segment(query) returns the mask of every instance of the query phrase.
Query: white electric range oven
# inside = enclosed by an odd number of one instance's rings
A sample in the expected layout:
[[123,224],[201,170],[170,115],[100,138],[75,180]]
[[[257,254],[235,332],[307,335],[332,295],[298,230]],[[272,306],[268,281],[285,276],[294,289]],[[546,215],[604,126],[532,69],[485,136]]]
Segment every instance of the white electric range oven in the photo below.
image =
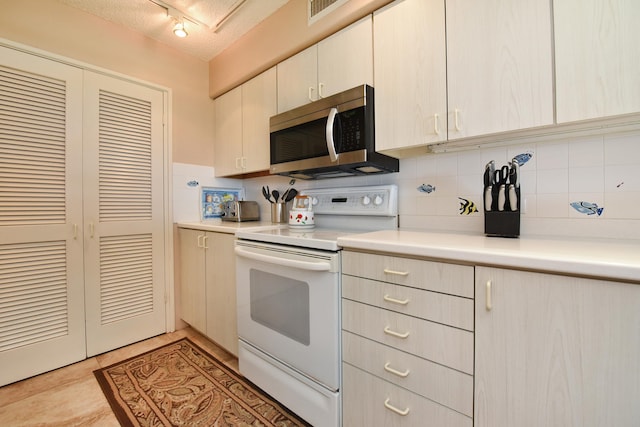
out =
[[341,372],[341,252],[336,240],[341,236],[366,231],[398,228],[397,187],[393,185],[314,189],[300,192],[311,199],[315,216],[315,228],[287,228],[253,231],[241,231],[236,234],[236,267],[240,372],[295,413],[316,427],[341,425],[341,401],[340,394]]

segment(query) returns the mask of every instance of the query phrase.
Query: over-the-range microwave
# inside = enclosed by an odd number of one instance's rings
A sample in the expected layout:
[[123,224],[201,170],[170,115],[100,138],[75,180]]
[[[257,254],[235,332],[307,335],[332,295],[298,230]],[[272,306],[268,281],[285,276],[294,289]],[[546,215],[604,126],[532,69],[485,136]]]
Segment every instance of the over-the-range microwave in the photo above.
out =
[[271,117],[270,122],[270,173],[289,176],[302,179],[317,179],[359,175],[381,174],[400,171],[398,159],[375,152],[374,99],[374,89],[366,84],[351,89]]

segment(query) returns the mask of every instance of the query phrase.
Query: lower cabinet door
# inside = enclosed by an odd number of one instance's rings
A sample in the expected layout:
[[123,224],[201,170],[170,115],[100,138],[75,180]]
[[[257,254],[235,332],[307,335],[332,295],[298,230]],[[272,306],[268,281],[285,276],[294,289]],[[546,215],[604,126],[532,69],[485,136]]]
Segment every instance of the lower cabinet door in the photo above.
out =
[[472,418],[466,416],[425,398],[394,385],[361,370],[347,363],[343,363],[343,425],[348,427],[373,426],[398,427],[424,427],[428,426],[447,427],[469,427],[473,425]]

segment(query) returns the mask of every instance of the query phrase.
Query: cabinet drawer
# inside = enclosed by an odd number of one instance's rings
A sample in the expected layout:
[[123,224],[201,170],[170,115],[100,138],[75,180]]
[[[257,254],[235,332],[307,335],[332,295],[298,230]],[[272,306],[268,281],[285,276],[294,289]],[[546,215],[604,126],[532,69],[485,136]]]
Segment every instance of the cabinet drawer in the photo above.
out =
[[474,272],[473,267],[437,262],[410,259],[391,256],[359,253],[357,252],[343,251],[343,270],[344,274],[388,282],[439,292],[472,298],[474,294]]
[[474,326],[474,300],[470,299],[403,286],[345,275],[342,284],[342,297],[380,307],[393,311],[472,331]]
[[[366,426],[411,427],[422,427],[428,425],[443,427],[471,427],[473,419],[423,397],[396,386],[343,362],[343,425],[351,427]],[[398,411],[407,412],[404,415],[394,412],[393,407]]]
[[345,299],[342,299],[343,329],[429,360],[461,371],[473,375],[474,346],[473,333],[456,328],[397,313]]
[[367,339],[343,330],[342,336],[343,348],[343,361],[351,364],[380,378],[421,395],[443,405],[469,416],[473,416],[473,376],[457,371]]

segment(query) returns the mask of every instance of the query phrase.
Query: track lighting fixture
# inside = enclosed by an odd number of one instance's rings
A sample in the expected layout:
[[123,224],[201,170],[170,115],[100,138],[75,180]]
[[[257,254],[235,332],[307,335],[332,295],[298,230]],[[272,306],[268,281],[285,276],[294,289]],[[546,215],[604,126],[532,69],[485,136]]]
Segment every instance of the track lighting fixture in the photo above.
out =
[[174,34],[178,37],[183,38],[187,36],[188,34],[185,27],[184,21],[182,19],[177,21],[173,29]]

